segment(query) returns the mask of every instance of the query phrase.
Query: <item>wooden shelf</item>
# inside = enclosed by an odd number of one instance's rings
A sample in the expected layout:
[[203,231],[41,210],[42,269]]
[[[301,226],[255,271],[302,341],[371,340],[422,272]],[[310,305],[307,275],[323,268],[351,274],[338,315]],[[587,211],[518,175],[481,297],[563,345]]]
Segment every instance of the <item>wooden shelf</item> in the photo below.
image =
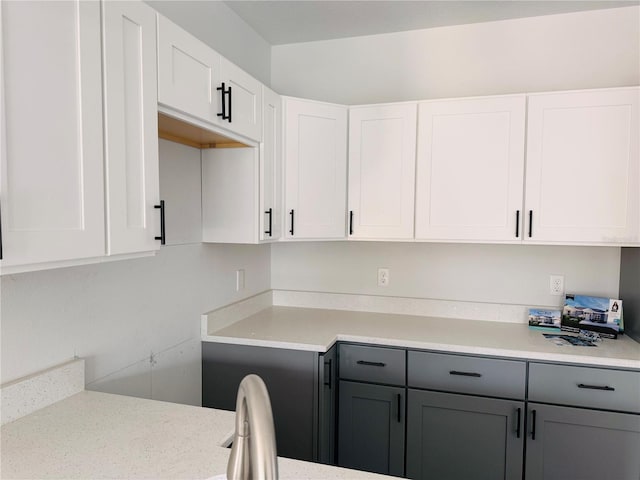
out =
[[158,113],[158,136],[163,139],[200,149],[217,148],[230,148],[247,147],[249,146],[219,134],[179,120],[161,113]]

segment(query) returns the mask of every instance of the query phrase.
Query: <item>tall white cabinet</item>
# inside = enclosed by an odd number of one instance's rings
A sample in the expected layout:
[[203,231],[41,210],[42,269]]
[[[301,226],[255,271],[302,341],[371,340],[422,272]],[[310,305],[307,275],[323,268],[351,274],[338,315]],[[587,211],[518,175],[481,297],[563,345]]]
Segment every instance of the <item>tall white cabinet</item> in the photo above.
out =
[[525,241],[542,242],[625,244],[640,244],[640,176],[639,125],[640,87],[537,94],[529,96],[528,111],[526,189],[526,232]]
[[161,235],[161,213],[156,207],[159,203],[159,181],[157,103],[156,12],[143,2],[103,2],[104,80],[105,157],[107,212],[107,254],[118,254],[158,250],[161,244],[155,237]]
[[415,103],[402,104],[378,105],[355,107],[349,108],[349,170],[348,174],[349,216],[349,237],[355,239],[413,239],[416,144],[416,128],[417,108]]
[[347,108],[343,106],[292,98],[284,97],[285,131],[284,152],[285,166],[285,204],[284,221],[285,239],[345,239],[346,229],[347,128]]
[[522,95],[509,96],[454,99],[421,102],[419,106],[419,121],[416,193],[416,238],[426,240],[522,242],[522,206],[524,163],[525,113],[526,97]]
[[100,6],[98,2],[68,1],[64,2],[0,2],[0,35],[2,92],[0,205],[2,212],[3,267],[99,256],[105,252],[101,67]]
[[282,116],[282,101],[280,96],[266,87],[263,87],[263,141],[260,147],[260,209],[261,213],[260,230],[260,239],[264,241],[278,240],[281,236],[282,228]]

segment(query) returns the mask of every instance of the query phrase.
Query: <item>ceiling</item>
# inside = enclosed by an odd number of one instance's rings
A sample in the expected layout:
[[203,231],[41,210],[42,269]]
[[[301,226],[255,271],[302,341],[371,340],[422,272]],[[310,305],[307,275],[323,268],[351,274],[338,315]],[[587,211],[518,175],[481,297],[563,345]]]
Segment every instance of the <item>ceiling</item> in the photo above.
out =
[[443,26],[465,24],[598,9],[640,5],[640,0],[627,1],[537,0],[502,0],[498,1],[478,0],[425,0],[421,1],[389,0],[291,0],[287,1],[279,0],[228,0],[224,2],[269,43],[275,45],[395,32]]

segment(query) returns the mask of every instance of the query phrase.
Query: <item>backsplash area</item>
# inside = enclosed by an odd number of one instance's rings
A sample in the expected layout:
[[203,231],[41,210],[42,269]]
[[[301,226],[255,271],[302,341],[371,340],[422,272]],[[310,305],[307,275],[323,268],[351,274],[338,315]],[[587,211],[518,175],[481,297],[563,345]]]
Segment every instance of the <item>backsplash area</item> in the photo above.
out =
[[[458,244],[384,242],[306,242],[273,245],[271,251],[271,289],[276,290],[288,290],[402,297],[426,299],[533,306],[561,306],[563,297],[549,294],[549,275],[564,275],[565,292],[613,297],[618,294],[620,269],[620,247],[592,247]],[[389,285],[384,288],[377,285],[377,268],[389,268]]]

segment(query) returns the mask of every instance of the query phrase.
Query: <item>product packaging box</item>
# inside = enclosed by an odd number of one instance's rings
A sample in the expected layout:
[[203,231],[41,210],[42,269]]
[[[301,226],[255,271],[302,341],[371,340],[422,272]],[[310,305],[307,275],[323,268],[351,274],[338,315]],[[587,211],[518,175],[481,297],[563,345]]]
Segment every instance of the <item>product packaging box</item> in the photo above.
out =
[[561,325],[561,329],[565,331],[578,332],[581,330],[585,330],[597,332],[603,337],[612,338],[616,338],[618,334],[623,332],[622,300],[582,295],[567,294],[565,298],[565,303],[562,314]]

